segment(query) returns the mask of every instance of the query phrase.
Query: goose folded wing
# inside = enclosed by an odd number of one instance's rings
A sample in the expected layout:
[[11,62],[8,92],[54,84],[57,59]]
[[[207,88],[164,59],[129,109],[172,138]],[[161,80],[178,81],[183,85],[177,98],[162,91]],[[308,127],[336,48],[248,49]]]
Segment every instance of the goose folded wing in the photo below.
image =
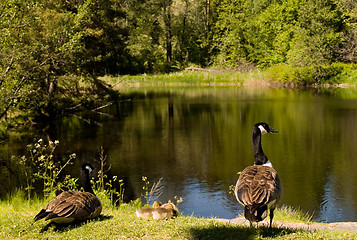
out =
[[90,193],[84,192],[71,191],[67,191],[59,195],[52,201],[44,207],[52,212],[46,216],[46,220],[60,217],[65,218],[85,219],[93,217],[94,213],[100,205],[99,199],[94,195]]
[[275,196],[279,189],[277,189],[279,178],[276,172],[273,168],[264,166],[252,166],[248,167],[242,172],[237,185],[237,194],[240,201],[245,205],[261,204],[262,205],[266,204]]

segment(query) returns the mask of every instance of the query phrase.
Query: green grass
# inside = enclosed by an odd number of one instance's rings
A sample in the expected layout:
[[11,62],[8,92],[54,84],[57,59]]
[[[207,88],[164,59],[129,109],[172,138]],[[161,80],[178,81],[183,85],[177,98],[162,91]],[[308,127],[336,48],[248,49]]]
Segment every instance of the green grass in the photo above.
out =
[[101,79],[117,88],[133,87],[144,86],[218,86],[240,86],[246,82],[252,79],[263,79],[262,73],[258,70],[244,73],[231,71],[197,71],[199,72],[188,71],[176,72],[168,74],[159,74],[153,75],[147,74],[137,75],[131,76],[132,75],[115,76],[117,77],[107,76],[101,78]]
[[[33,223],[33,217],[46,202],[36,199],[29,202],[23,199],[22,195],[18,195],[9,200],[0,202],[0,239],[264,239],[353,239],[357,238],[357,234],[349,232],[329,231],[316,231],[296,230],[292,228],[284,227],[284,224],[274,227],[270,229],[265,226],[255,227],[251,227],[244,225],[239,225],[214,219],[198,218],[191,216],[180,216],[174,219],[158,221],[137,218],[135,212],[136,208],[141,205],[138,201],[127,204],[123,204],[118,208],[110,206],[104,201],[104,208],[100,217],[96,219],[88,221],[65,226],[57,225],[41,220]],[[300,222],[311,223],[309,217],[301,212],[286,207],[277,210],[274,220],[279,221]]]
[[279,220],[285,221],[300,222],[309,224],[312,223],[312,215],[309,214],[298,209],[295,209],[291,207],[283,205],[283,206],[279,208],[279,210],[275,213],[274,211],[275,216],[274,219]]
[[229,70],[212,70],[208,69],[205,71],[184,71],[165,74],[152,74],[112,76],[107,76],[100,78],[118,89],[131,87],[156,86],[240,86],[278,84],[289,84],[293,83],[299,86],[316,86],[344,84],[357,85],[357,73],[356,64],[333,63],[332,65],[320,66],[293,67],[286,65],[276,65],[264,70],[258,68],[244,72]]

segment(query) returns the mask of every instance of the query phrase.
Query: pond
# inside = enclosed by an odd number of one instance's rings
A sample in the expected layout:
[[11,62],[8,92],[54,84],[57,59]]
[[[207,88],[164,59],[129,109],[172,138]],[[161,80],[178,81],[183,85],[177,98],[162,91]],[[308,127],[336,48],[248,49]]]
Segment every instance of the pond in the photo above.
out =
[[12,166],[11,155],[21,155],[26,145],[40,138],[60,141],[58,152],[63,155],[77,153],[76,163],[67,170],[73,177],[78,177],[79,163],[92,162],[98,167],[99,152],[102,145],[109,167],[108,176],[117,176],[124,181],[124,195],[126,200],[139,198],[144,193],[142,176],[146,176],[151,184],[158,181],[162,176],[162,189],[161,201],[174,200],[175,196],[182,197],[183,201],[179,207],[183,214],[207,217],[234,218],[241,214],[243,209],[228,188],[236,183],[239,171],[254,163],[251,139],[253,125],[257,122],[265,121],[280,132],[276,134],[263,135],[262,142],[264,151],[278,172],[285,188],[281,203],[313,214],[313,220],[328,222],[347,221],[357,221],[357,124],[357,90],[353,88],[315,89],[299,89],[224,87],[176,87],[164,88],[145,87],[122,90],[122,103],[103,109],[103,114],[89,113],[65,118],[52,124],[46,128],[28,131],[26,136],[12,138],[9,142],[2,144],[0,151],[1,174],[0,183],[4,186],[0,195],[3,199],[7,192],[14,190],[21,180]]

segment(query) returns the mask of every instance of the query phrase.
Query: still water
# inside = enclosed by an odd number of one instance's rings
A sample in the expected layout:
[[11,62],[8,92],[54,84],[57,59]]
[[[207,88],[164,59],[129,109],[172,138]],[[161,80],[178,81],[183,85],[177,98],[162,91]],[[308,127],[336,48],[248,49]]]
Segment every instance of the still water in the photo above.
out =
[[104,114],[83,114],[80,118],[74,116],[63,119],[42,130],[30,130],[28,135],[11,139],[8,143],[2,144],[0,160],[2,171],[0,183],[4,187],[0,196],[4,197],[7,192],[12,191],[21,180],[17,176],[11,160],[11,155],[19,155],[25,146],[36,138],[59,140],[58,154],[67,155],[71,153],[77,153],[76,163],[67,170],[73,177],[78,177],[79,164],[88,161],[98,165],[96,161],[99,157],[100,146],[104,148],[110,170],[106,173],[110,176],[116,175],[125,181],[125,200],[140,198],[143,193],[142,176],[146,176],[151,184],[162,178],[163,192],[159,200],[164,202],[177,196],[184,200],[178,207],[183,214],[207,217],[234,218],[241,214],[243,210],[229,190],[229,186],[235,184],[238,177],[237,173],[254,162],[251,140],[252,127],[256,122],[265,121],[280,132],[276,134],[264,135],[262,139],[263,149],[282,179],[284,190],[282,204],[298,208],[313,214],[314,220],[331,222],[344,221],[357,221],[357,89],[308,89],[246,88],[212,88],[178,87],[176,88],[144,88],[122,90],[122,103],[103,110]]

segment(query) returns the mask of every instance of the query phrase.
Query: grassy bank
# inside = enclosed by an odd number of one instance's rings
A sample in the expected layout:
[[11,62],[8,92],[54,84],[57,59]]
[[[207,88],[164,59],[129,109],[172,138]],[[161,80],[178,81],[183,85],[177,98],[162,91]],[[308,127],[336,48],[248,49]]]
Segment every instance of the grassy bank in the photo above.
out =
[[133,202],[129,204],[123,204],[117,208],[113,208],[108,202],[104,200],[104,209],[100,217],[90,221],[74,224],[67,226],[57,226],[44,221],[39,221],[33,224],[33,217],[46,202],[36,199],[29,202],[20,196],[7,201],[0,202],[0,238],[3,239],[263,239],[353,239],[357,238],[357,234],[352,232],[315,230],[311,231],[305,230],[297,230],[281,221],[287,222],[312,224],[306,216],[300,212],[286,208],[278,209],[274,220],[277,224],[271,229],[263,226],[250,228],[247,224],[238,224],[211,219],[192,217],[194,216],[180,216],[174,219],[161,221],[141,219],[136,217],[135,211],[140,205],[139,201]]
[[315,67],[317,66],[293,67],[285,65],[277,65],[264,70],[258,69],[253,69],[245,72],[230,70],[221,70],[201,69],[201,71],[194,71],[188,70],[166,74],[149,75],[145,74],[132,76],[127,75],[117,76],[108,76],[100,78],[117,89],[130,87],[151,86],[249,86],[253,85],[264,86],[268,85],[285,86],[335,86],[343,84],[346,85],[357,85],[357,64],[351,64],[335,63],[330,65]]
[[211,85],[236,86],[240,86],[249,81],[255,79],[262,79],[264,78],[261,71],[257,70],[255,71],[242,73],[240,72],[229,71],[225,72],[219,71],[186,71],[176,72],[168,74],[159,74],[151,75],[147,74],[137,75],[123,75],[115,77],[110,76],[102,77],[101,79],[110,84],[115,88],[119,88],[147,86],[207,86]]
[[348,64],[335,62],[330,65],[314,66],[297,67],[293,67],[286,65],[278,65],[271,67],[266,70],[266,79],[270,81],[282,83],[291,83],[295,84],[299,86],[314,85],[318,86],[327,84],[332,85],[340,84],[344,84],[357,85],[357,64]]

